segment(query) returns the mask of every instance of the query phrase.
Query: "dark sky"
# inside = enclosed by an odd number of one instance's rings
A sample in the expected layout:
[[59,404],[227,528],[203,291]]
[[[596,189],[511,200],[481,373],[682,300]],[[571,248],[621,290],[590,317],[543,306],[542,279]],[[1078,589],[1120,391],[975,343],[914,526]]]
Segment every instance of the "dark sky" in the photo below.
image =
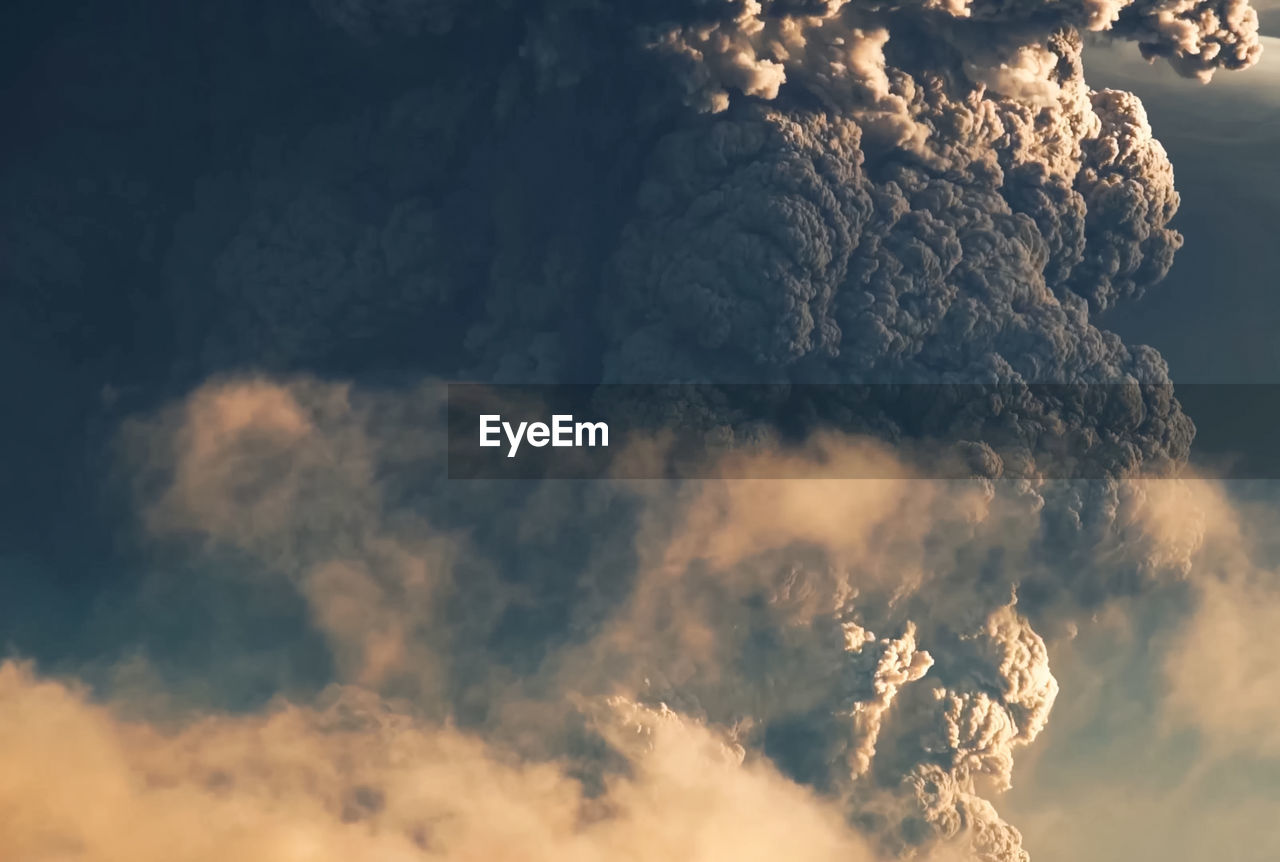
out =
[[1280,146],[1280,42],[1267,38],[1262,61],[1253,69],[1218,76],[1208,85],[1178,76],[1164,65],[1146,65],[1129,45],[1099,46],[1087,52],[1086,73],[1094,87],[1111,86],[1132,90],[1143,99],[1155,135],[1170,153],[1182,202],[1176,223],[1187,239],[1168,277],[1140,302],[1118,308],[1101,319],[1127,339],[1157,346],[1169,363],[1174,382],[1280,382],[1280,282],[1280,245],[1275,234],[1280,218],[1280,166],[1275,156]]

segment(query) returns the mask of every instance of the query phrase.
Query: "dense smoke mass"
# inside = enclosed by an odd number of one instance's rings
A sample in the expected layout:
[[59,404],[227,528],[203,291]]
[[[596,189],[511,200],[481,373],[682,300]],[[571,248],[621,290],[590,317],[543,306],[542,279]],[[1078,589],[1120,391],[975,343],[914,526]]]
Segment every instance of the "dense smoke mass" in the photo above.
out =
[[[1097,327],[1094,315],[1156,289],[1181,245],[1172,167],[1134,94],[1089,88],[1081,34],[1105,33],[1193,78],[1249,66],[1259,55],[1256,13],[1238,0],[881,3],[856,0],[487,0],[289,0],[82,11],[66,23],[30,16],[53,48],[22,66],[6,96],[22,124],[0,178],[0,327],[13,389],[31,406],[6,445],[51,445],[62,467],[11,509],[16,557],[41,550],[22,524],[52,517],[70,532],[113,506],[110,561],[139,573],[90,589],[73,639],[16,646],[95,685],[92,692],[14,661],[0,667],[0,751],[20,767],[0,788],[0,857],[165,860],[183,835],[189,859],[832,859],[1029,860],[1018,829],[998,814],[1019,751],[1041,734],[1059,692],[1045,639],[1108,602],[1184,576],[1199,539],[1180,485],[1143,479],[1178,472],[1195,430],[1167,389],[1110,391],[1083,384],[1170,382],[1160,354]],[[814,437],[804,451],[778,452],[723,399],[658,406],[754,444],[743,458],[785,461],[788,481],[457,483],[444,475],[440,380],[538,383],[825,383],[1075,383],[1053,399],[1025,392],[1000,408],[1000,424],[1027,452],[969,483],[918,480],[891,444],[909,434],[948,436],[980,450],[993,428],[958,402],[813,405]],[[1036,471],[1036,437],[1065,427],[1107,480],[1051,483]],[[56,754],[111,805],[83,819],[38,772]],[[822,481],[832,459],[876,460],[898,478],[848,484]],[[91,483],[76,505],[53,500]],[[40,409],[49,392],[75,407]]]

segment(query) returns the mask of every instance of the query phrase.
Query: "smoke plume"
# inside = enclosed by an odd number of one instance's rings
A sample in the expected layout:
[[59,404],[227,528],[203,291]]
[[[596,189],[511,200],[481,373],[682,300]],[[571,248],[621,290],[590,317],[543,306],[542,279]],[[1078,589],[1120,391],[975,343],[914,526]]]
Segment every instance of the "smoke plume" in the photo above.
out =
[[[21,859],[184,859],[886,859],[1029,860],[1018,830],[998,813],[1018,753],[1042,732],[1059,693],[1044,636],[1113,599],[1182,578],[1197,545],[1176,483],[1155,482],[1184,463],[1195,430],[1167,389],[1112,389],[1088,384],[1170,382],[1159,353],[1098,328],[1092,316],[1158,285],[1179,246],[1172,168],[1135,95],[1087,85],[1081,33],[1103,32],[1194,77],[1249,66],[1258,56],[1257,15],[1238,0],[881,3],[864,0],[542,0],[313,0],[308,34],[350,81],[352,97],[295,109],[302,122],[255,116],[252,140],[211,151],[198,179],[158,204],[126,182],[47,193],[49,209],[128,208],[101,244],[77,243],[77,219],[4,217],[4,276],[24,288],[13,321],[41,320],[37,291],[76,307],[107,260],[125,257],[137,279],[138,355],[160,357],[164,372],[136,371],[153,395],[109,418],[113,475],[129,485],[138,556],[147,562],[140,606],[196,610],[190,632],[222,631],[214,650],[169,656],[159,636],[132,637],[119,658],[142,655],[140,677],[86,690],[10,661],[0,672],[0,790],[0,855]],[[445,476],[439,379],[517,382],[902,383],[1001,383],[1017,387],[994,429],[956,395],[937,403],[825,404],[801,452],[754,448],[743,459],[781,462],[785,481],[450,483]],[[980,448],[998,432],[1026,448],[970,483],[921,479],[891,446],[904,435],[944,436]],[[1104,480],[1051,483],[1037,467],[1035,442],[1045,430],[1066,431]],[[732,402],[663,405],[746,440]],[[834,458],[878,463],[883,480],[839,484],[822,479]],[[251,104],[254,62],[244,57],[212,91]],[[255,27],[210,10],[207,34]],[[1050,397],[1025,384],[1081,384]],[[309,48],[280,46],[301,67]]]

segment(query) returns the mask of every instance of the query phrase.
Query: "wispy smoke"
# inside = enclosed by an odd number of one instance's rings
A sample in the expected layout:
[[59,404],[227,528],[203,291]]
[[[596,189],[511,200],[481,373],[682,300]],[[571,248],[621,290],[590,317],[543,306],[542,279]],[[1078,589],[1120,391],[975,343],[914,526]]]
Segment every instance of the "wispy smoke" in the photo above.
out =
[[[1058,691],[1044,643],[1019,607],[1017,591],[1058,586],[1052,616],[1065,619],[1077,605],[1058,561],[1044,560],[1043,515],[1023,487],[917,479],[875,441],[829,436],[805,454],[733,456],[786,460],[787,480],[728,479],[675,485],[611,481],[502,488],[442,479],[443,442],[422,430],[440,426],[438,390],[382,391],[300,380],[285,384],[253,379],[210,383],[180,404],[127,425],[121,451],[137,489],[141,527],[179,571],[218,570],[216,581],[289,584],[325,645],[339,689],[308,691],[286,645],[298,635],[280,632],[272,656],[251,645],[222,647],[223,687],[235,690],[234,670],[281,664],[294,701],[246,718],[216,713],[179,732],[149,725],[177,708],[155,701],[157,681],[179,671],[158,651],[119,693],[114,713],[10,665],[7,698],[57,712],[107,765],[104,783],[139,775],[122,801],[122,817],[185,818],[187,805],[213,808],[208,852],[244,843],[246,858],[276,859],[289,842],[333,835],[310,852],[389,853],[465,860],[480,852],[547,856],[625,852],[647,859],[707,836],[706,859],[785,857],[771,824],[743,832],[732,824],[776,803],[814,825],[807,857],[883,858],[937,851],[993,861],[1024,858],[1018,831],[1003,821],[986,794],[1010,787],[1015,752],[1040,734]],[[1123,572],[1177,573],[1197,541],[1180,552],[1172,541],[1187,510],[1162,482],[1121,484],[1125,541],[1090,553],[1098,590]],[[24,852],[76,841],[133,847],[137,837],[67,818],[43,791],[21,783],[12,792],[40,811],[36,832],[16,832]],[[839,460],[884,461],[881,480],[836,483],[821,477]],[[235,616],[243,595],[214,585],[204,612]],[[249,826],[219,820],[247,804],[260,812]],[[40,728],[22,726],[14,744],[38,751]],[[725,828],[742,835],[712,841]]]
[[[11,771],[0,792],[5,817],[0,846],[8,859],[38,859],[71,854],[93,859],[128,858],[148,862],[179,857],[197,862],[226,858],[228,852],[247,860],[376,860],[469,859],[588,860],[604,858],[775,859],[795,852],[813,860],[870,860],[873,856],[830,805],[782,777],[765,763],[741,764],[741,755],[713,732],[667,715],[618,702],[597,729],[631,756],[631,774],[613,778],[603,799],[584,798],[581,784],[553,765],[522,764],[471,734],[418,722],[360,690],[334,688],[315,707],[281,706],[259,715],[210,717],[173,734],[117,717],[73,688],[36,678],[22,665],[0,665],[1,748]],[[77,799],[83,811],[71,816],[67,799]]]

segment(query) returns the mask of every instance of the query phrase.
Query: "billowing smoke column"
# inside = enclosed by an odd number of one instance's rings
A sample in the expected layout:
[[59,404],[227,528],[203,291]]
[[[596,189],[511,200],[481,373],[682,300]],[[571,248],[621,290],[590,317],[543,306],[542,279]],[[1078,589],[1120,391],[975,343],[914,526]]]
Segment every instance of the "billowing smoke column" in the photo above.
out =
[[1160,379],[1159,359],[1130,351],[1089,324],[1087,313],[1140,294],[1166,272],[1180,239],[1167,225],[1177,206],[1170,168],[1137,100],[1120,92],[1090,92],[1081,73],[1079,28],[1112,31],[1197,72],[1245,66],[1257,56],[1256,15],[1244,4],[880,4],[729,2],[636,4],[316,3],[321,14],[367,39],[403,32],[444,32],[431,63],[440,79],[360,118],[275,149],[237,192],[252,208],[210,256],[178,253],[180,288],[212,281],[206,299],[244,309],[244,315],[193,335],[206,343],[215,367],[233,361],[312,362],[410,312],[470,321],[459,370],[501,379],[814,379],[916,376],[946,369],[970,379]]
[[[1093,326],[1089,314],[1140,295],[1165,275],[1182,238],[1168,225],[1178,205],[1171,167],[1134,95],[1089,89],[1081,65],[1082,30],[1108,32],[1194,76],[1250,65],[1259,52],[1254,11],[1236,0],[879,3],[837,0],[695,0],[646,3],[315,0],[317,14],[376,50],[413,39],[431,79],[301,135],[264,142],[249,169],[210,177],[176,234],[165,264],[181,362],[192,380],[226,370],[343,372],[401,367],[495,381],[928,382],[1167,382],[1163,359]],[[414,600],[455,538],[424,551],[370,477],[407,470],[406,420],[322,386],[208,386],[144,433],[163,466],[160,528],[200,532],[299,577],[317,626],[333,640],[341,677],[372,688],[391,687],[405,663],[439,673],[412,690],[483,730],[514,687],[530,702],[554,693],[614,694],[613,708],[709,728],[837,803],[844,817],[890,856],[917,856],[948,848],[986,862],[1029,858],[986,794],[1010,786],[1013,752],[1041,732],[1057,692],[1044,640],[1031,626],[1139,586],[1145,575],[1178,559],[1149,552],[1140,528],[1153,506],[1141,487],[1116,481],[1048,486],[1030,469],[961,501],[898,488],[876,510],[835,492],[795,501],[798,515],[761,488],[713,487],[690,503],[601,488],[469,489],[418,514],[439,529],[468,530],[486,565],[454,569],[456,631],[435,602]],[[1080,428],[1116,478],[1185,458],[1192,428],[1175,400],[1155,395],[1121,406],[1128,443],[1111,446],[1100,428]],[[607,787],[621,757],[605,741],[546,743],[554,755],[577,758],[584,787]],[[1015,421],[1079,423],[1104,411],[1039,401],[1010,407]],[[226,464],[285,471],[264,485],[225,473]],[[543,627],[511,623],[512,608],[549,609]],[[316,513],[307,501],[343,501]]]

